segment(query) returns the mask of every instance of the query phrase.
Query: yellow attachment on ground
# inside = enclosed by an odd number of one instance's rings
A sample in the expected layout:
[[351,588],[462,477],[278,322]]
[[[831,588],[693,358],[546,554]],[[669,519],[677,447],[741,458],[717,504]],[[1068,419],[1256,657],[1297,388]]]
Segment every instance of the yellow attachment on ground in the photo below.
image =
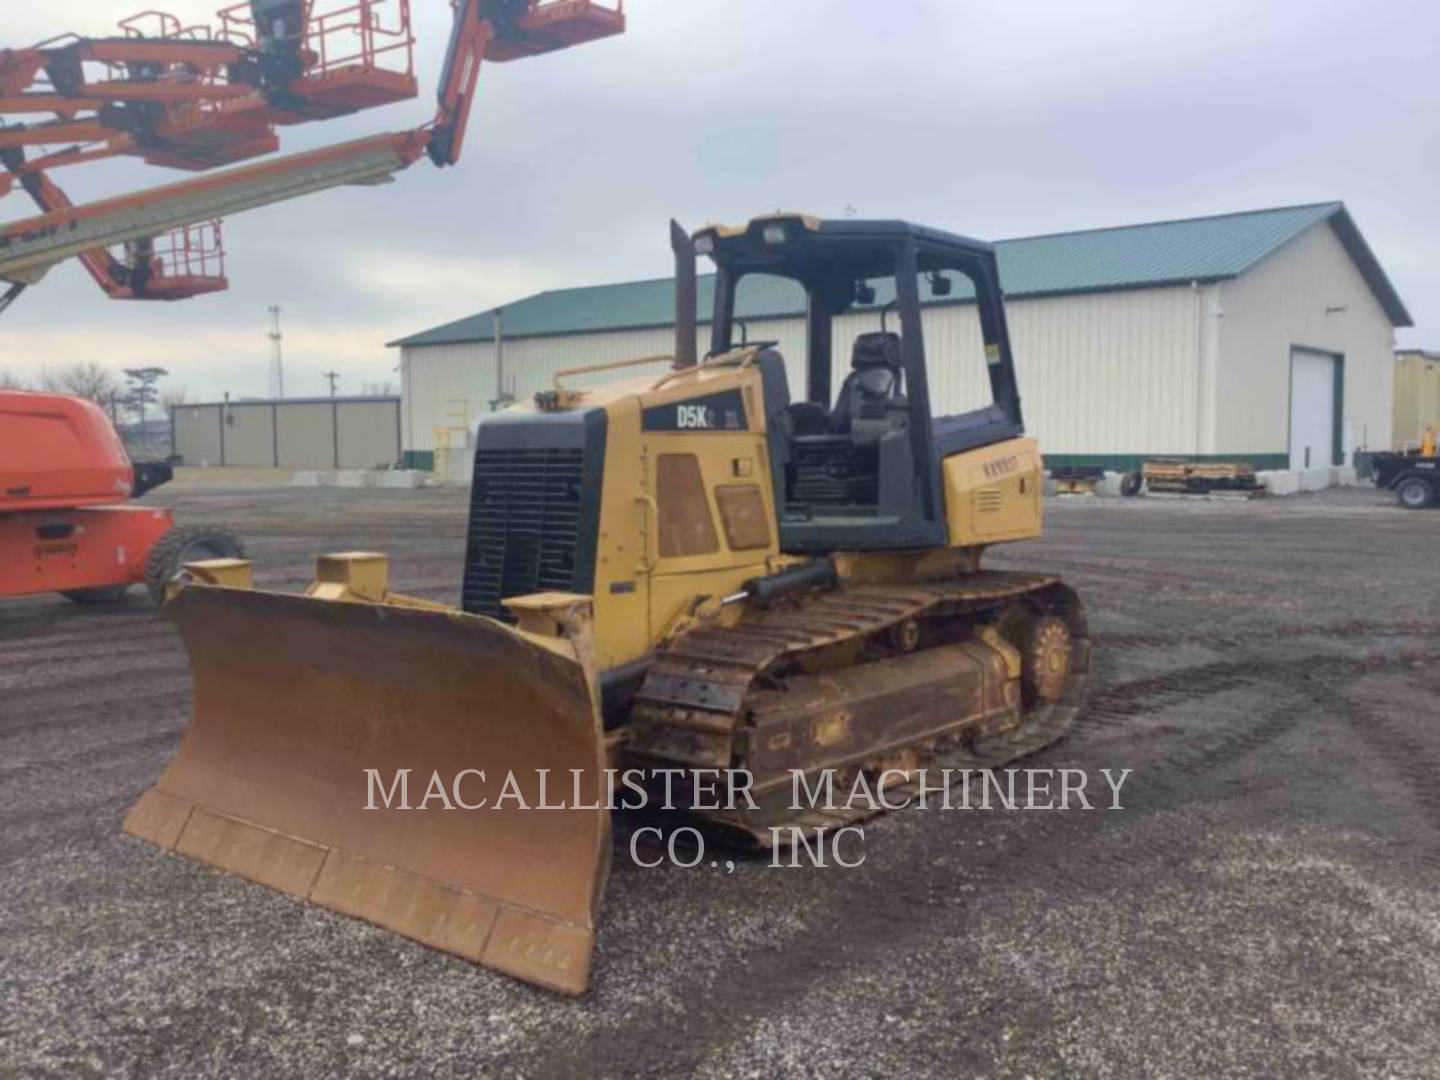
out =
[[[360,602],[337,602],[251,590],[196,586],[184,588],[165,606],[189,650],[195,685],[194,718],[175,759],[126,817],[125,830],[174,851],[327,908],[366,920],[494,969],[562,992],[579,993],[587,986],[597,907],[609,868],[609,819],[603,787],[605,750],[590,652],[589,607],[572,597],[553,627],[565,635],[546,644],[495,621],[454,611]],[[314,593],[384,594],[383,562],[350,554],[322,564]],[[540,810],[542,800],[566,808]]]
[[382,553],[360,552],[349,552],[317,556],[314,581],[305,594],[315,599],[383,603],[388,593],[388,557]]
[[453,611],[451,605],[396,593],[389,590],[388,556],[382,553],[366,552],[346,552],[317,556],[313,583],[306,590],[305,597],[325,601],[380,604],[436,611]]
[[181,580],[169,582],[166,587],[167,600],[188,583],[244,589],[253,588],[253,563],[244,559],[224,558],[183,563]]

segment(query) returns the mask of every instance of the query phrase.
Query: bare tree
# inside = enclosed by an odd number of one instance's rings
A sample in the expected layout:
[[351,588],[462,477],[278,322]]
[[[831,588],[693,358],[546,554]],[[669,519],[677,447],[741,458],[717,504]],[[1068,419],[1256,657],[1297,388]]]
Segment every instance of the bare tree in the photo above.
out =
[[0,370],[0,390],[24,390],[29,388],[25,382],[17,376],[6,370]]
[[119,381],[112,371],[93,361],[81,361],[52,372],[46,371],[42,377],[42,387],[48,391],[87,399],[102,404],[108,404],[119,389]]
[[183,387],[166,389],[161,394],[160,400],[162,405],[167,413],[178,407],[187,404],[187,390]]
[[397,392],[393,383],[389,381],[362,384],[362,395],[369,397],[387,397],[396,396]]

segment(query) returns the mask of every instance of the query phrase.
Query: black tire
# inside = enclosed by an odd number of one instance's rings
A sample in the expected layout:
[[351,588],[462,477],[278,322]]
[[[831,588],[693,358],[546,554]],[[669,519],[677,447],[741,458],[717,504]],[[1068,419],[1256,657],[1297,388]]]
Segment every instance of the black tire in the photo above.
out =
[[1409,477],[1400,481],[1394,489],[1401,506],[1410,509],[1422,509],[1433,504],[1435,500],[1435,491],[1430,482],[1421,477]]
[[1141,495],[1144,485],[1144,478],[1142,472],[1135,471],[1124,474],[1120,483],[1120,494],[1125,497],[1135,497]]
[[129,591],[129,585],[118,585],[78,590],[66,591],[61,594],[72,603],[83,606],[92,606],[119,603],[125,600]]
[[211,526],[185,526],[172,528],[154,546],[147,557],[145,578],[150,600],[157,605],[164,603],[166,587],[181,570],[185,563],[211,559],[232,558],[244,558],[245,552],[242,542],[230,531]]

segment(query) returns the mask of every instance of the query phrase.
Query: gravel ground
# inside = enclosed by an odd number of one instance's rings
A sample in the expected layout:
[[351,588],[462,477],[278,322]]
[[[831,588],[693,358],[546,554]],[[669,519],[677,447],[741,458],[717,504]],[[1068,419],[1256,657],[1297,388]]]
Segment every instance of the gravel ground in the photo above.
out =
[[[1440,592],[1433,560],[1440,513],[1407,513],[1369,489],[1253,503],[1073,499],[1050,504],[1047,539],[995,553],[992,564],[1059,571],[1090,606],[1098,669],[1092,701],[1070,737],[1035,759],[1036,767],[1130,770],[1119,811],[903,811],[867,825],[863,867],[785,870],[737,856],[735,869],[636,868],[618,846],[589,997],[565,1000],[120,836],[121,815],[171,757],[186,722],[189,689],[182,646],[167,624],[140,603],[89,611],[46,598],[0,604],[0,1076],[579,1076],[1440,1076]],[[464,498],[460,491],[378,492],[225,489],[170,491],[181,521],[230,523],[249,539],[265,586],[298,588],[316,550],[389,550],[398,588],[447,600],[457,591]]]

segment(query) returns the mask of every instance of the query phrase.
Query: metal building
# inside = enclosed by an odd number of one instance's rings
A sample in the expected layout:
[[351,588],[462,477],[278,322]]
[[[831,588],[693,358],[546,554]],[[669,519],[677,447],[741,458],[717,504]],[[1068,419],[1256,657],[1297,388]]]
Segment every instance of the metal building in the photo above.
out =
[[[1262,469],[1344,464],[1355,449],[1391,447],[1394,328],[1412,325],[1405,307],[1343,204],[1335,202],[1002,241],[997,246],[1028,429],[1042,441],[1048,463],[1133,468],[1147,455],[1178,455],[1200,460],[1249,460]],[[661,279],[547,292],[393,342],[402,352],[402,438],[408,464],[425,469],[462,448],[476,417],[509,398],[528,398],[565,369],[672,352],[673,282]],[[963,412],[985,395],[983,355],[974,306],[958,291],[927,303],[924,322],[936,413]],[[775,340],[791,365],[791,386],[803,386],[804,300],[797,288],[776,279],[748,279],[736,300],[751,340]],[[879,310],[873,307],[847,315],[834,343],[838,386],[856,333],[878,328]],[[701,277],[701,355],[705,350],[713,279]],[[592,375],[596,379],[634,376],[633,370]]]
[[1417,350],[1399,350],[1395,357],[1396,363],[1393,402],[1393,442],[1396,449],[1417,447],[1427,430],[1440,430],[1440,353]]
[[185,465],[307,469],[371,469],[392,467],[401,461],[401,398],[391,397],[339,397],[186,404],[174,407],[171,414],[173,447]]

